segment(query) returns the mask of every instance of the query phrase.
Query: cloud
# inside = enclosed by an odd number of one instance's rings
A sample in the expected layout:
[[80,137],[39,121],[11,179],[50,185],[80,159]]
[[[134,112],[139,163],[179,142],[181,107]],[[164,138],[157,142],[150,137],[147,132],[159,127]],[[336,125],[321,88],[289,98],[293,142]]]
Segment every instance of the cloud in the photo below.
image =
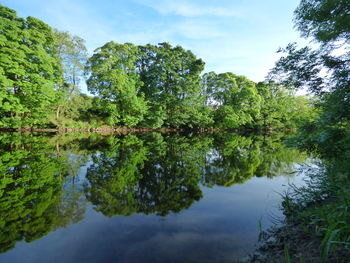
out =
[[240,13],[235,10],[231,8],[217,6],[217,2],[215,6],[207,6],[203,3],[197,4],[183,0],[174,1],[172,0],[138,0],[138,2],[152,8],[158,12],[163,15],[173,14],[186,17],[210,16],[229,17],[235,17],[240,16]]

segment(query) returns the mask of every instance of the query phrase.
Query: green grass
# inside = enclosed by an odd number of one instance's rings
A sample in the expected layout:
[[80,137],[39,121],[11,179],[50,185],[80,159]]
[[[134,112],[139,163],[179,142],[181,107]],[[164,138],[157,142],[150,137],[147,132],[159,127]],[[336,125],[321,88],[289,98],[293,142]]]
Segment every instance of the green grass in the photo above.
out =
[[[310,242],[318,237],[322,238],[319,255],[321,263],[330,262],[347,262],[342,255],[350,255],[350,190],[350,184],[349,175],[342,172],[344,167],[335,165],[332,161],[332,163],[327,163],[322,167],[309,171],[309,177],[306,186],[298,188],[294,186],[292,192],[286,193],[282,196],[283,198],[282,204],[284,213],[288,220],[293,220],[299,223],[310,238]],[[290,257],[287,246],[285,248],[286,263]]]

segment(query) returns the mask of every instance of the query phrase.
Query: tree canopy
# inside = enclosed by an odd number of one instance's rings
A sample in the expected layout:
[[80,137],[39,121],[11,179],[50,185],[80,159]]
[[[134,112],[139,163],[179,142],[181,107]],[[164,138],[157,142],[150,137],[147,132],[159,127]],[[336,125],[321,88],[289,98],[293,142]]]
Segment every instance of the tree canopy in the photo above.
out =
[[18,18],[15,11],[0,5],[0,30],[1,34],[0,41],[0,83],[1,87],[0,96],[0,127],[17,127],[31,125],[39,125],[43,123],[47,117],[52,104],[57,100],[56,86],[61,83],[62,73],[55,48],[54,36],[50,27],[43,22],[33,17],[29,17],[26,19]]
[[90,74],[87,84],[90,91],[95,94],[100,98],[99,103],[100,110],[107,114],[107,122],[112,125],[117,124],[128,126],[134,126],[142,121],[147,110],[147,106],[143,94],[139,94],[141,83],[140,79],[136,71],[136,64],[138,48],[131,43],[119,44],[113,42],[109,42],[100,48],[96,50],[95,54],[88,60],[87,70],[87,74]]

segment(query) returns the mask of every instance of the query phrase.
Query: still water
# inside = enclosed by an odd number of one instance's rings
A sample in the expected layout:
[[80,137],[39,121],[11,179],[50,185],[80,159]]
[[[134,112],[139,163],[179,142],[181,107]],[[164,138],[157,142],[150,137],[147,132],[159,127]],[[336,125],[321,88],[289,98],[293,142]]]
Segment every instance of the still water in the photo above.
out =
[[229,133],[179,135],[155,133],[117,136],[93,134],[70,134],[50,136],[17,134],[0,134],[0,262],[12,263],[19,262],[131,262],[235,262],[253,251],[257,243],[260,225],[264,229],[270,226],[274,220],[282,217],[279,207],[281,199],[279,193],[285,191],[289,183],[299,184],[303,180],[297,171],[308,158],[307,154],[285,145],[285,135],[255,135],[245,136]]

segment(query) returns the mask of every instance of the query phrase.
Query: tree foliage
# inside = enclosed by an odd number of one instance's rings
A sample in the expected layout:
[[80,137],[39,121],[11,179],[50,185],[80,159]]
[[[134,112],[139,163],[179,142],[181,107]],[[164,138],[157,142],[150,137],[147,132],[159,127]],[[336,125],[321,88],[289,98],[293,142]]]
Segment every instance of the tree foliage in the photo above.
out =
[[324,130],[333,126],[344,127],[349,120],[349,116],[350,109],[349,105],[350,97],[349,89],[350,83],[350,77],[349,22],[350,18],[349,11],[350,2],[347,0],[334,1],[326,0],[303,0],[295,12],[295,22],[296,26],[304,37],[309,37],[318,42],[320,47],[314,48],[308,46],[298,49],[295,44],[290,44],[282,51],[286,53],[276,64],[275,68],[271,71],[270,75],[271,79],[292,87],[299,88],[307,87],[309,91],[318,96],[318,105],[323,111],[318,121],[318,125]]
[[56,51],[63,71],[64,83],[58,88],[59,95],[59,99],[56,110],[56,122],[63,118],[73,119],[77,120],[80,116],[79,112],[73,112],[76,111],[84,111],[83,106],[85,105],[80,101],[85,97],[80,95],[80,90],[79,86],[83,77],[84,69],[87,58],[87,49],[85,46],[85,41],[81,38],[77,36],[72,36],[69,32],[65,32],[54,29],[53,32],[55,40]]
[[84,69],[88,55],[87,53],[87,49],[85,45],[85,40],[76,35],[72,36],[69,32],[61,31],[54,29],[53,32],[55,40],[56,49],[61,65],[63,69],[64,77],[65,82],[68,87],[68,91],[70,94],[75,93],[83,77]]
[[186,50],[179,46],[173,47],[167,43],[161,43],[157,46],[148,45],[139,47],[140,52],[137,65],[140,78],[143,83],[141,90],[145,95],[150,104],[152,112],[156,112],[160,110],[165,112],[161,115],[164,117],[163,122],[166,127],[177,127],[188,126],[190,127],[199,126],[202,121],[205,126],[209,121],[204,118],[199,117],[199,123],[197,115],[204,115],[200,105],[201,98],[200,93],[201,84],[200,81],[200,74],[204,68],[204,62],[196,57],[191,51]]
[[255,116],[260,116],[261,98],[258,93],[256,88],[256,84],[243,76],[238,76],[230,72],[228,73],[219,74],[213,77],[213,73],[209,73],[210,79],[209,83],[212,94],[212,100],[214,105],[218,105],[215,115],[215,121],[219,127],[226,128],[237,128],[248,124],[252,124]]
[[1,127],[16,126],[39,125],[44,123],[48,113],[47,109],[50,109],[57,99],[57,95],[55,86],[61,82],[62,74],[56,53],[53,33],[50,27],[38,19],[31,17],[24,19],[16,17],[16,12],[3,6],[0,6],[0,30],[1,34],[0,43],[0,69],[1,102],[0,107]]
[[295,12],[294,21],[297,28],[304,37],[312,37],[323,44],[336,41],[343,41],[341,40],[349,41],[350,37],[349,29],[350,27],[350,4],[349,0],[302,0]]
[[94,55],[88,60],[87,71],[90,75],[87,83],[89,91],[97,95],[100,99],[99,103],[104,105],[100,108],[108,115],[107,122],[112,125],[117,124],[129,126],[135,126],[142,121],[147,110],[147,106],[143,94],[139,94],[141,82],[136,71],[136,63],[138,48],[132,44],[128,43],[124,44],[118,44],[113,42],[109,42],[100,48],[96,50]]

